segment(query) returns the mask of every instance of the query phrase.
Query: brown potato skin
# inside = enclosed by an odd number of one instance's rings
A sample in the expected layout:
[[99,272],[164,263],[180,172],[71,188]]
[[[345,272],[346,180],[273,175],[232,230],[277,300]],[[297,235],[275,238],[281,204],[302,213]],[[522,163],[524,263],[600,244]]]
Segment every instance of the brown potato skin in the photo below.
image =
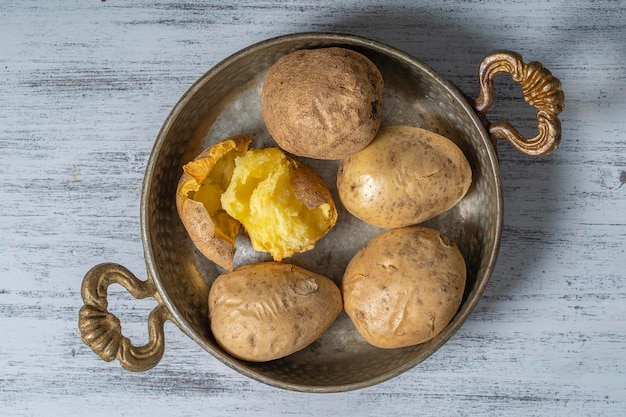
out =
[[211,329],[218,344],[228,353],[240,359],[255,362],[268,361],[281,358],[304,348],[321,336],[332,324],[342,310],[342,298],[339,288],[329,279],[294,265],[275,262],[266,262],[243,266],[218,277],[212,285],[209,295],[209,316],[211,323]]
[[178,208],[179,216],[190,238],[198,250],[208,259],[225,269],[232,270],[235,251],[234,243],[220,237],[216,236],[214,223],[208,214],[203,204],[199,202],[188,199],[183,203],[181,197],[177,195]]
[[307,165],[288,156],[286,156],[294,162],[295,167],[292,173],[291,183],[293,187],[296,198],[304,204],[308,209],[313,209],[323,204],[329,204],[333,215],[332,228],[336,221],[337,213],[336,208],[332,194],[326,183],[318,173]]
[[454,316],[461,303],[466,282],[466,268],[464,258],[452,240],[438,231],[424,227],[415,226],[389,230],[374,238],[359,251],[350,262],[345,272],[342,283],[345,310],[359,332],[368,343],[381,348],[395,348],[416,345],[430,340],[442,331]]
[[376,137],[365,149],[341,161],[338,172],[337,181],[338,193],[341,201],[347,210],[356,217],[370,224],[383,228],[391,228],[415,225],[438,215],[454,207],[465,195],[471,186],[472,174],[470,165],[463,153],[451,140],[428,130],[409,126],[389,126],[381,129]]
[[262,87],[262,113],[268,130],[280,147],[293,154],[304,157],[329,160],[341,159],[362,149],[373,139],[380,127],[383,79],[379,70],[367,57],[355,51],[337,47],[298,50],[281,57],[268,71]]

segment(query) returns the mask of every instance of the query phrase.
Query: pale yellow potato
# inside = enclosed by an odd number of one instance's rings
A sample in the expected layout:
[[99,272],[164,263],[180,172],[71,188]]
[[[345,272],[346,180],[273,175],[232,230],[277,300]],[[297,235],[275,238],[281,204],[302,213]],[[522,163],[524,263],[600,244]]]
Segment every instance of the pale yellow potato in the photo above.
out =
[[429,228],[413,226],[388,230],[374,238],[357,253],[346,268],[341,287],[346,312],[363,338],[372,345],[382,348],[396,348],[415,345],[428,341],[439,334],[448,324],[456,313],[461,303],[466,283],[466,267],[464,259],[454,242],[448,236]]
[[382,75],[374,63],[358,52],[348,49],[336,47],[297,50],[282,57],[268,70],[262,88],[262,113],[267,128],[280,147],[295,155],[312,158],[330,160],[341,159],[362,149],[374,138],[380,126],[383,83]]
[[303,349],[319,338],[334,322],[342,310],[342,299],[340,290],[334,282],[327,278],[294,265],[275,262],[248,264],[220,276],[212,284],[209,295],[209,315],[212,333],[220,346],[227,352],[235,357],[248,361],[259,362],[278,359]]
[[341,161],[338,172],[337,181],[338,193],[341,201],[347,210],[356,217],[370,224],[383,228],[403,227],[420,223],[445,212],[453,207],[465,196],[472,182],[472,173],[470,165],[460,148],[452,141],[431,131],[411,126],[389,126],[381,129],[374,140],[363,150]]

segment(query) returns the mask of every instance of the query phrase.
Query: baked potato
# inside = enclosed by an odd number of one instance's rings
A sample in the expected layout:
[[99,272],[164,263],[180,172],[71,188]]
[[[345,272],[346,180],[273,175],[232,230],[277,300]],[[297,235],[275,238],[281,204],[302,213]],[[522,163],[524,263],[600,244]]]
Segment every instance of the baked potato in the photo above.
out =
[[375,64],[363,55],[353,50],[336,47],[297,50],[281,57],[269,70],[263,82],[261,100],[263,117],[268,130],[280,147],[294,155],[318,159],[337,160],[359,151],[373,139],[379,129],[382,113],[381,106],[382,102],[383,78]]
[[194,245],[209,259],[227,270],[232,270],[235,250],[235,238],[244,231],[249,235],[253,248],[259,251],[269,252],[275,260],[279,261],[298,252],[310,250],[336,223],[337,211],[331,194],[322,178],[313,169],[286,155],[279,148],[248,149],[251,140],[250,136],[236,136],[217,143],[204,151],[194,160],[185,165],[176,192],[176,204],[179,216]]
[[204,150],[192,161],[183,166],[183,173],[179,179],[175,198],[177,210],[183,225],[195,246],[202,254],[225,269],[232,270],[235,250],[235,238],[242,230],[241,224],[230,216],[221,206],[220,197],[229,185],[234,168],[236,156],[245,154],[251,141],[251,136],[235,136],[222,141]]
[[354,216],[372,225],[383,228],[391,228],[415,225],[434,217],[454,207],[465,195],[469,189],[472,181],[472,173],[470,165],[460,148],[452,141],[431,131],[411,126],[390,126],[381,128],[375,139],[363,150],[342,160],[339,167],[337,177],[337,185],[339,197],[346,209]]
[[345,311],[363,338],[372,345],[382,348],[395,348],[416,345],[430,340],[442,331],[454,316],[461,304],[466,282],[466,267],[464,258],[452,239],[436,230],[418,226],[412,226],[387,230],[371,240],[355,255],[346,268],[341,285]]
[[334,282],[327,278],[297,266],[284,263],[267,262],[246,265],[218,277],[211,286],[209,296],[209,314],[211,330],[218,344],[228,353],[243,360],[258,362],[281,358],[304,348],[320,337],[334,322],[342,310],[342,300],[340,290]]
[[337,212],[331,193],[322,178],[310,167],[288,156],[278,148],[251,149],[242,157],[237,157],[231,180],[228,187],[221,196],[221,205],[229,215],[241,222],[250,239],[253,249],[262,252],[269,252],[275,261],[280,261],[296,253],[313,249],[316,243],[336,224]]

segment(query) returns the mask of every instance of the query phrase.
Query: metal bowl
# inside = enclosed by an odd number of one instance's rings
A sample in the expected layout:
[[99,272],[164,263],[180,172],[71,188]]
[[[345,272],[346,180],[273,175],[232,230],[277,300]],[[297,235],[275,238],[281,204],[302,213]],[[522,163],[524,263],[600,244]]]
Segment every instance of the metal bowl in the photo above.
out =
[[[555,149],[561,136],[558,114],[563,109],[563,95],[559,81],[535,61],[527,64],[514,52],[495,52],[486,56],[479,69],[480,97],[471,102],[454,86],[418,60],[396,49],[375,41],[345,34],[321,33],[300,33],[269,39],[237,52],[211,69],[191,86],[174,107],[158,134],[145,174],[141,203],[142,236],[148,273],[145,281],[137,279],[129,270],[117,264],[105,263],[92,268],[84,277],[82,289],[84,305],[79,314],[79,326],[83,340],[97,354],[107,361],[117,358],[124,368],[135,371],[147,370],[158,363],[164,351],[163,322],[169,319],[214,357],[244,375],[280,388],[310,392],[332,392],[353,390],[380,383],[404,372],[428,358],[456,332],[473,310],[487,285],[498,253],[503,217],[501,181],[495,145],[496,138],[503,137],[524,153],[541,156]],[[344,312],[321,338],[305,349],[282,359],[261,363],[250,363],[233,358],[218,346],[210,331],[207,300],[211,283],[223,270],[199,254],[188,237],[177,214],[174,196],[183,165],[212,143],[239,134],[253,135],[253,147],[273,146],[273,141],[266,129],[261,115],[260,92],[265,73],[278,58],[296,49],[344,46],[366,55],[378,66],[384,78],[383,125],[415,125],[434,131],[454,141],[466,155],[473,170],[473,183],[465,198],[454,208],[424,224],[450,235],[457,243],[467,263],[467,284],[462,303],[455,317],[437,337],[423,344],[399,349],[379,349],[365,343]],[[292,257],[288,261],[329,277],[339,285],[347,263],[367,241],[383,231],[355,219],[339,205],[339,220],[336,226],[312,251]],[[529,139],[522,136],[507,122],[489,123],[485,115],[494,101],[493,77],[504,70],[522,85],[524,97],[537,111],[539,135]],[[119,320],[107,310],[107,287],[118,282],[137,298],[154,297],[158,304],[148,318],[149,342],[136,348],[122,333]],[[338,202],[335,186],[338,161],[305,160],[323,176]],[[237,240],[236,265],[267,260],[266,255],[254,252],[245,238]]]

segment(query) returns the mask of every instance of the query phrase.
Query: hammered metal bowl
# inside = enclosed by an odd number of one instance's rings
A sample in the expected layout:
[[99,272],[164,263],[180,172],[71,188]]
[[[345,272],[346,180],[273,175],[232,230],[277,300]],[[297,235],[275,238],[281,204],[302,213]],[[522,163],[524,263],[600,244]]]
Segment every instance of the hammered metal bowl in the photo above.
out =
[[[487,285],[498,253],[503,217],[501,181],[495,145],[496,138],[505,138],[519,150],[530,155],[543,155],[555,149],[560,138],[560,125],[557,116],[563,107],[563,95],[559,81],[535,61],[525,65],[519,55],[511,52],[495,52],[486,56],[479,69],[480,97],[471,102],[454,86],[418,60],[398,50],[375,41],[345,34],[321,33],[301,33],[266,40],[238,52],[215,66],[192,85],[175,106],[159,132],[146,170],[141,202],[142,236],[148,273],[145,281],[137,279],[132,272],[117,264],[105,263],[92,268],[84,277],[82,289],[84,305],[79,314],[79,325],[83,341],[105,360],[118,359],[125,369],[143,371],[157,365],[164,351],[163,322],[169,320],[216,358],[238,372],[262,382],[285,389],[310,392],[332,392],[353,390],[380,383],[404,372],[428,358],[456,332],[473,310]],[[467,195],[456,207],[424,224],[446,233],[456,241],[467,263],[467,285],[460,309],[446,328],[432,340],[416,346],[397,349],[381,349],[370,346],[359,335],[344,312],[320,339],[305,349],[282,359],[264,363],[250,363],[233,358],[220,348],[210,331],[207,300],[211,283],[223,271],[196,251],[177,216],[174,197],[182,167],[203,149],[227,137],[242,134],[253,135],[253,147],[275,146],[264,125],[261,113],[260,92],[265,73],[278,58],[296,49],[345,46],[366,55],[378,66],[384,78],[383,125],[413,125],[432,130],[453,140],[465,154],[473,170],[473,183]],[[312,251],[289,258],[290,262],[329,277],[339,285],[346,265],[362,245],[382,231],[355,219],[338,204],[339,218],[337,225]],[[537,111],[539,134],[534,138],[524,138],[508,122],[490,123],[485,116],[494,101],[493,77],[500,72],[508,73],[521,84],[524,97]],[[154,297],[158,304],[148,318],[149,343],[136,348],[122,333],[119,320],[107,310],[107,287],[118,282],[137,298]],[[305,160],[323,176],[338,202],[335,185],[338,162]],[[236,266],[268,259],[266,255],[254,252],[244,237],[237,241]]]

